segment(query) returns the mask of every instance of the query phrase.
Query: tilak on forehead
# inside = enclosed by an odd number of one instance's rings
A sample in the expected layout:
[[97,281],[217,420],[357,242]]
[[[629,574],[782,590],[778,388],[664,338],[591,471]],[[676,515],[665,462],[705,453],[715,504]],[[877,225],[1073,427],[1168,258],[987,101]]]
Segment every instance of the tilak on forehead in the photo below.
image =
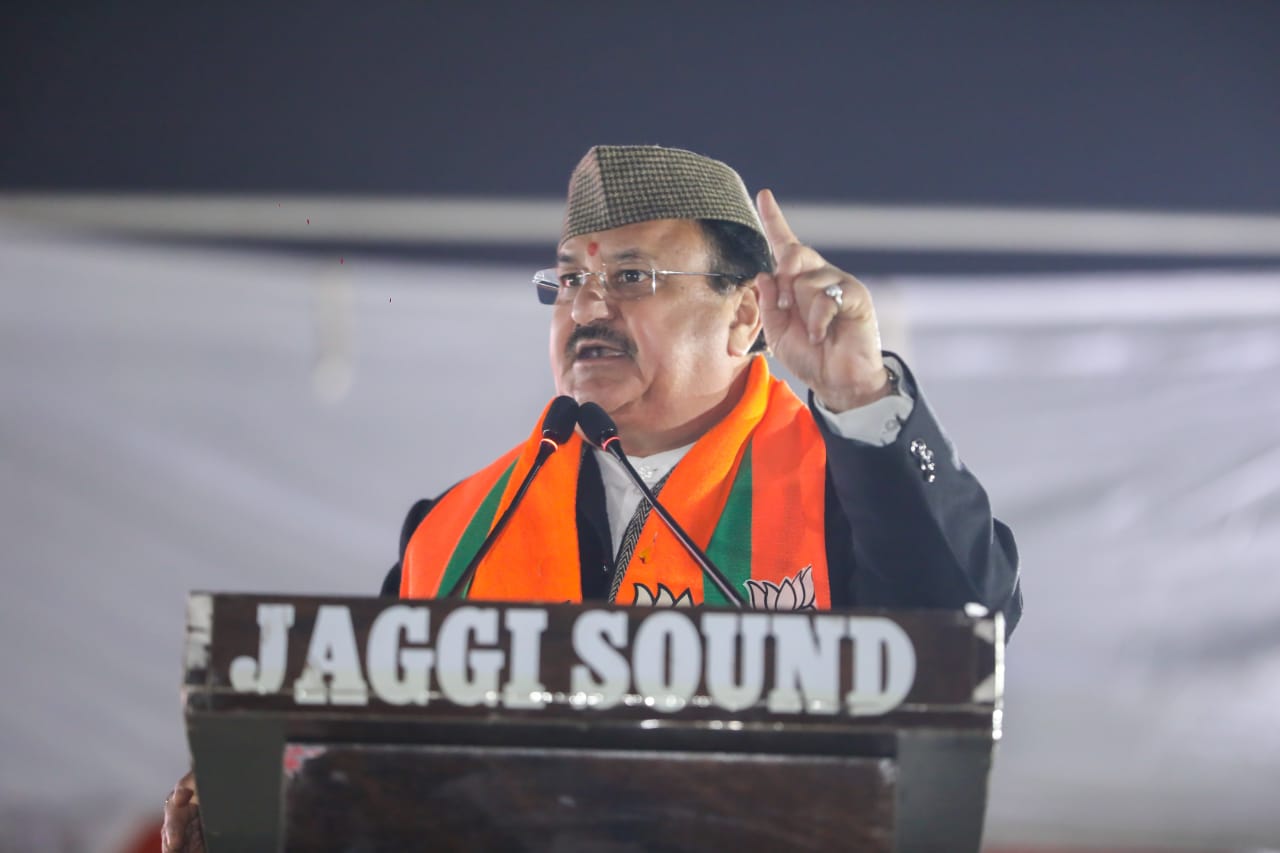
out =
[[[729,165],[686,150],[656,146],[594,146],[579,162],[570,179],[561,243],[575,236],[603,231],[638,222],[660,219],[719,219],[741,224],[763,235],[762,226],[741,177]],[[588,247],[588,254],[595,254],[599,247],[593,241]]]

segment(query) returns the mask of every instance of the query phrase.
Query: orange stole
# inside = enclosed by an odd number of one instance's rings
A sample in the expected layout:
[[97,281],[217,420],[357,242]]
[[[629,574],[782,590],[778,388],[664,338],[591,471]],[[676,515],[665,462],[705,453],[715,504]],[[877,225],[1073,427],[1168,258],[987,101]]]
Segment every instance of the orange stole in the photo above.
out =
[[[745,454],[751,452],[750,546],[740,542],[736,552],[750,554],[750,566],[720,566],[729,576],[779,584],[811,565],[817,608],[831,606],[825,546],[825,445],[808,409],[784,383],[771,377],[763,356],[751,362],[744,395],[726,417],[700,438],[673,470],[660,496],[664,505],[704,551],[713,537]],[[468,596],[477,599],[580,603],[581,593],[575,506],[582,440],[577,433],[549,459],[504,532],[480,566]],[[529,440],[449,492],[424,519],[410,540],[403,565],[401,597],[431,597],[438,594],[447,566],[476,511],[515,460],[490,526],[504,511],[533,462],[541,436],[540,420]],[[645,524],[619,590],[619,603],[632,603],[636,583],[655,593],[661,583],[677,598],[688,588],[695,603],[704,601],[701,570],[654,512]]]

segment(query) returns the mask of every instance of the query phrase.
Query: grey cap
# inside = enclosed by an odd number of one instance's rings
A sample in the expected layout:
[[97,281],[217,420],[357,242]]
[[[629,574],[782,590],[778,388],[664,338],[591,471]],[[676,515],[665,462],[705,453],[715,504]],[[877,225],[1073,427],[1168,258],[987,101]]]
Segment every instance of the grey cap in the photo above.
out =
[[594,146],[581,160],[571,176],[561,242],[581,234],[602,231],[638,222],[659,219],[721,219],[741,224],[763,235],[762,226],[741,177],[725,163],[682,149],[653,146]]

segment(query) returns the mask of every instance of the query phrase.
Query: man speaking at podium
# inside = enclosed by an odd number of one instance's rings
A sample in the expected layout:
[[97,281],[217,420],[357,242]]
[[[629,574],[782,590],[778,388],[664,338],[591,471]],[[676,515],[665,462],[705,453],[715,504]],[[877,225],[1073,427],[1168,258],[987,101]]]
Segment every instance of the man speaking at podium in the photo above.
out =
[[[638,476],[693,542],[683,543],[650,505],[619,460],[591,445],[601,434],[565,433],[497,537],[490,530],[506,512],[544,444],[541,420],[527,440],[432,501],[419,501],[408,514],[401,538],[401,561],[388,573],[382,593],[411,598],[439,597],[456,589],[477,600],[594,601],[647,606],[731,604],[772,611],[840,607],[962,608],[971,601],[1004,613],[1011,631],[1021,612],[1016,550],[1010,529],[993,519],[985,492],[948,442],[905,364],[882,350],[870,293],[856,278],[830,264],[792,232],[770,190],[761,190],[754,208],[740,177],[727,165],[687,151],[649,146],[598,146],[589,151],[573,172],[556,267],[536,274],[533,288],[550,310],[550,362],[558,394],[602,407]],[[193,778],[188,774],[165,802],[165,850],[203,850]],[[807,405],[768,372],[765,347],[810,390]]]
[[[798,240],[770,191],[761,190],[754,208],[741,178],[728,165],[687,151],[653,146],[596,146],[573,171],[555,268],[537,273],[533,286],[550,311],[550,363],[558,393],[601,406],[615,422],[621,446],[649,488],[749,607],[763,610],[867,606],[959,608],[972,601],[1005,613],[1011,630],[1021,609],[1015,544],[1008,528],[993,519],[983,488],[960,462],[901,360],[882,352],[875,313],[867,288]],[[728,599],[650,505],[617,459],[585,442],[580,430],[550,458],[469,581],[468,597],[494,600],[599,601],[644,605],[725,604]],[[404,524],[400,563],[388,574],[383,592],[417,599],[451,592],[533,463],[543,435],[538,427],[527,441],[433,501],[419,501]],[[764,347],[811,390],[807,406],[769,372]]]

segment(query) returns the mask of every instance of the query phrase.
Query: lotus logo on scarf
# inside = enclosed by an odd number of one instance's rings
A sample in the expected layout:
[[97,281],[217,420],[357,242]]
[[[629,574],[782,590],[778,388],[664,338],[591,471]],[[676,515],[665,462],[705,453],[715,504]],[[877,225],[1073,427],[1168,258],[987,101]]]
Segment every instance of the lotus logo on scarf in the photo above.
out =
[[694,605],[690,588],[686,588],[678,597],[674,596],[670,589],[661,583],[657,584],[658,591],[656,595],[643,584],[635,582],[635,599],[633,604],[637,606],[662,607],[690,607]]
[[757,610],[788,611],[815,610],[815,591],[811,575],[812,565],[810,564],[799,571],[794,578],[785,577],[781,583],[776,585],[769,581],[746,580],[745,583],[750,592],[752,609]]

